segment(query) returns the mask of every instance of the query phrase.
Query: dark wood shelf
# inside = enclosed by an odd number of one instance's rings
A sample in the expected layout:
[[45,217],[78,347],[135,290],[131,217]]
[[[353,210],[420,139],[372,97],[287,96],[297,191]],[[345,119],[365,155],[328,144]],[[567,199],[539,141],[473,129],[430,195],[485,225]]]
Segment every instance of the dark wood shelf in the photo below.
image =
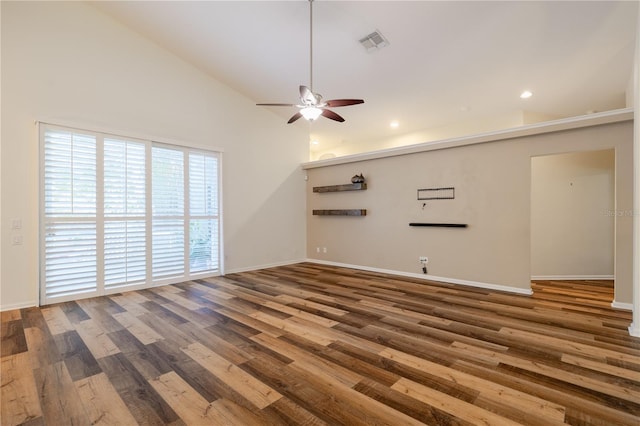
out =
[[367,183],[355,183],[353,184],[333,185],[325,186],[313,187],[313,192],[318,193],[339,192],[346,191],[363,190],[367,190]]
[[448,227],[461,228],[465,228],[469,225],[466,224],[454,223],[409,223],[409,226],[418,227]]
[[330,210],[313,210],[312,214],[320,216],[366,216],[366,209],[334,209]]

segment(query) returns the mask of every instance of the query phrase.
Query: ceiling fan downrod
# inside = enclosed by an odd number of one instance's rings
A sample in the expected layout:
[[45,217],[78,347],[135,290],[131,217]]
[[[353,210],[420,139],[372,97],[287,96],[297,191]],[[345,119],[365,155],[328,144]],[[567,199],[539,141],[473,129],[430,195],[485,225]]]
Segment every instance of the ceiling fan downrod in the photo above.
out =
[[309,87],[312,93],[313,91],[313,0],[309,0],[310,22],[310,33],[309,40],[310,46],[309,50],[310,54],[310,76]]

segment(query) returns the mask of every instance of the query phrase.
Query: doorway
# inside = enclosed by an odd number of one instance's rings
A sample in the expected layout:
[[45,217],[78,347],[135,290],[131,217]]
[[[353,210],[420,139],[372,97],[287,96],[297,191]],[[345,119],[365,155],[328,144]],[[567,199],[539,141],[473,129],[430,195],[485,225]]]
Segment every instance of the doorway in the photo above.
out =
[[[557,282],[558,292],[563,286],[559,282],[574,282],[588,289],[590,281],[594,288],[609,284],[613,289],[615,273],[615,149],[596,151],[576,152],[535,157],[531,158],[531,273],[533,281]],[[550,289],[555,286],[548,284],[544,287]]]

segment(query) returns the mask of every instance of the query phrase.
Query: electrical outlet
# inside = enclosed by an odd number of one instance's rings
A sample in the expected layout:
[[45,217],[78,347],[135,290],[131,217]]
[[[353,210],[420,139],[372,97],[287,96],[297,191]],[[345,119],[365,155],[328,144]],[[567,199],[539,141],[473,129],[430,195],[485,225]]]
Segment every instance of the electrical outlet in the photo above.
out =
[[427,264],[428,262],[428,257],[426,256],[420,256],[419,258],[419,262]]
[[327,253],[327,248],[325,247],[323,247],[323,253]]
[[316,247],[316,252],[319,253],[320,253],[320,247]]

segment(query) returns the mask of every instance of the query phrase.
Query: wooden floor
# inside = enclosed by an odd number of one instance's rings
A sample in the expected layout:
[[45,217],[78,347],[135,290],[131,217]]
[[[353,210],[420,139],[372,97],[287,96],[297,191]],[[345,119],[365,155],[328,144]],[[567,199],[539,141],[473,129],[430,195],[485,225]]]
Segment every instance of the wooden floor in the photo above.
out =
[[1,425],[126,425],[133,424],[212,425],[320,425],[324,424],[537,425],[640,425],[640,339],[628,337],[631,313],[611,309],[612,282],[536,282],[530,297],[307,263],[303,263],[135,292],[2,313]]

